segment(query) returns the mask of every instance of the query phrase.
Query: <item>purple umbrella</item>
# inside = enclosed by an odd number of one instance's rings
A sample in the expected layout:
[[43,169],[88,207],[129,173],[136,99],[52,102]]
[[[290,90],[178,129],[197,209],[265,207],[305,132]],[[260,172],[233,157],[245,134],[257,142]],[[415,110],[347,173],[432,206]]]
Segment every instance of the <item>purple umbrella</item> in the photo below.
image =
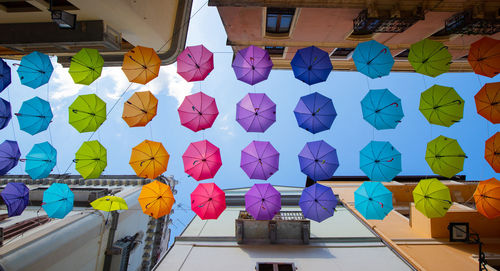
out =
[[233,62],[232,66],[235,72],[237,79],[247,83],[251,85],[254,85],[262,81],[267,79],[272,68],[273,64],[267,51],[258,47],[252,45],[248,47],[237,52]]
[[266,180],[273,174],[278,171],[279,165],[279,152],[272,146],[270,142],[264,141],[253,141],[241,151],[241,161],[240,166],[251,179],[255,179]]
[[4,189],[0,194],[4,201],[7,206],[8,214],[9,217],[16,216],[20,215],[24,210],[29,203],[29,189],[25,184],[21,183],[8,183]]
[[236,119],[239,124],[248,132],[265,132],[276,120],[276,105],[266,94],[262,93],[249,93],[241,100],[237,103],[236,112]]
[[11,104],[7,101],[1,98],[0,99],[0,130],[6,127],[12,117],[11,112]]
[[4,175],[18,164],[19,159],[21,155],[18,145],[16,141],[6,140],[4,142],[0,144],[0,176]]
[[250,189],[245,195],[245,204],[246,210],[254,219],[259,220],[270,220],[280,211],[281,207],[281,195],[272,185],[268,184],[254,184]]
[[336,149],[331,146],[322,140],[305,143],[306,144],[298,156],[301,169],[301,171],[315,181],[318,181],[328,179],[334,174],[339,165]]
[[324,220],[329,217],[333,216],[335,208],[337,204],[337,200],[331,188],[317,183],[304,189],[301,196],[299,201],[299,205],[303,213],[304,217],[308,218],[315,221],[320,222]]

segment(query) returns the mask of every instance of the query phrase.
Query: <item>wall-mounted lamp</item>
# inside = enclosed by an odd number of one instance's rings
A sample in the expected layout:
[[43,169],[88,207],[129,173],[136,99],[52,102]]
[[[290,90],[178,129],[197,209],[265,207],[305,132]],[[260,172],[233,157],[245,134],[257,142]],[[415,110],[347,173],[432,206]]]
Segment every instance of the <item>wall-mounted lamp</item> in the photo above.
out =
[[50,5],[49,10],[51,13],[51,18],[54,22],[58,24],[59,28],[66,29],[75,29],[76,23],[76,14],[72,14],[67,12],[63,10],[53,10],[53,5],[52,0],[50,0]]

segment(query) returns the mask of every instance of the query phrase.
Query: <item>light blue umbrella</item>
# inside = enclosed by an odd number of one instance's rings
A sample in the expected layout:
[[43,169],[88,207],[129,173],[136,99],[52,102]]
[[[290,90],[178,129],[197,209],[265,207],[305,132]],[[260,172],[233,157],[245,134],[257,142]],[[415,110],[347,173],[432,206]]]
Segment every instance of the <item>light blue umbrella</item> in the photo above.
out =
[[57,160],[57,153],[56,149],[51,146],[48,142],[42,142],[44,143],[35,144],[26,157],[26,166],[25,171],[29,174],[32,179],[39,179],[47,177],[50,173],[56,164]]
[[35,89],[49,82],[49,80],[53,71],[53,67],[51,62],[48,56],[39,52],[35,51],[27,55],[22,58],[17,71],[20,78],[21,84],[28,86]]
[[43,196],[43,200],[42,207],[50,218],[58,218],[62,219],[73,209],[74,197],[73,193],[67,184],[59,183],[53,183],[48,189],[44,191]]
[[389,142],[381,141],[372,141],[360,151],[360,169],[373,181],[384,181],[389,182],[401,172],[401,153],[394,148]]
[[22,130],[32,135],[36,134],[47,129],[53,117],[50,105],[48,102],[38,97],[35,97],[29,100],[24,101],[18,113],[14,114],[17,116],[20,128]]
[[394,60],[392,56],[388,47],[374,40],[370,40],[370,41],[359,43],[354,51],[353,55],[353,59],[355,64],[358,71],[373,79],[388,75],[390,72],[394,63]]
[[374,127],[378,130],[389,129],[394,129],[401,121],[404,116],[402,108],[401,100],[387,89],[374,89],[369,91],[367,95],[362,99],[361,103],[363,118]]
[[392,192],[387,189],[379,182],[364,182],[354,193],[355,203],[355,207],[362,216],[366,219],[372,219],[381,220],[385,218],[389,212],[393,209],[392,198]]

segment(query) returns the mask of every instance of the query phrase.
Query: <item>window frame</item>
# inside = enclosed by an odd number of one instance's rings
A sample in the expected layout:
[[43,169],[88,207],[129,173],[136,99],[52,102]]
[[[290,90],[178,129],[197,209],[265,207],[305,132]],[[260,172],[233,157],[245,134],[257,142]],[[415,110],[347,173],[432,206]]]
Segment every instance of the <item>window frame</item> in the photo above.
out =
[[[266,7],[264,17],[264,30],[265,36],[272,37],[288,37],[291,33],[293,27],[297,12],[297,8],[282,8]],[[274,30],[269,29],[268,23],[270,16],[276,16],[276,24],[273,26]],[[289,22],[286,31],[280,31],[282,24],[284,18],[289,18]]]
[[255,270],[257,271],[261,271],[259,265],[262,264],[272,264],[273,266],[273,271],[279,271],[278,266],[279,265],[291,265],[293,271],[297,270],[295,264],[290,262],[257,262],[256,265]]

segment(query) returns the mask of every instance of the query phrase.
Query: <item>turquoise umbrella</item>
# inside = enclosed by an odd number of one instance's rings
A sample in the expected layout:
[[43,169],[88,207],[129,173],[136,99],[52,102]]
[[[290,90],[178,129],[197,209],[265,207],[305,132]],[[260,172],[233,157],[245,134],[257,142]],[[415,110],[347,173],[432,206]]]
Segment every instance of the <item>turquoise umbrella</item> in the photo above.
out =
[[354,51],[353,55],[353,59],[356,67],[358,71],[373,79],[388,75],[390,72],[394,63],[394,60],[392,56],[388,47],[374,40],[370,40],[370,41],[359,43]]
[[32,135],[36,134],[47,129],[53,117],[50,105],[48,102],[38,97],[35,97],[29,100],[24,101],[19,112],[15,114],[17,116],[20,128],[22,130]]
[[401,172],[401,153],[394,148],[389,142],[379,141],[372,141],[360,151],[360,169],[373,181],[390,181]]
[[53,183],[48,189],[44,191],[43,196],[43,200],[42,207],[50,218],[58,218],[62,219],[73,209],[74,197],[73,193],[67,184],[59,183]]
[[401,103],[401,100],[387,89],[374,89],[369,91],[367,95],[362,99],[361,103],[363,118],[374,127],[378,130],[389,129],[394,129],[401,121],[404,116]]
[[22,58],[17,71],[20,78],[21,84],[28,86],[35,89],[49,82],[49,80],[53,71],[53,67],[50,60],[48,56],[39,52],[35,51],[27,55]]
[[32,179],[37,179],[46,178],[50,173],[56,164],[57,160],[57,153],[56,149],[51,146],[48,142],[42,142],[44,143],[35,144],[26,157],[26,166],[25,171],[29,174]]
[[366,219],[372,219],[381,220],[385,218],[389,212],[393,209],[392,198],[392,192],[387,189],[379,182],[364,182],[354,193],[355,203],[355,207],[362,216]]

